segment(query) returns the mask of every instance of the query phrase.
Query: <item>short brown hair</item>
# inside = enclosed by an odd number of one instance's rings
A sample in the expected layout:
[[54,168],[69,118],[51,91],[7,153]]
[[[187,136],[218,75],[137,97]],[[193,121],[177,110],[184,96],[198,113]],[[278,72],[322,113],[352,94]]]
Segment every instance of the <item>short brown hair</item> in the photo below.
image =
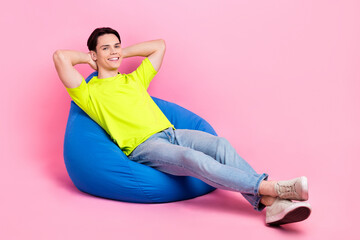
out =
[[113,34],[118,38],[120,43],[121,43],[121,41],[119,33],[115,30],[111,28],[107,27],[103,27],[101,28],[97,28],[93,31],[88,39],[87,44],[89,51],[95,51],[96,53],[97,40],[99,36],[101,36],[105,34]]

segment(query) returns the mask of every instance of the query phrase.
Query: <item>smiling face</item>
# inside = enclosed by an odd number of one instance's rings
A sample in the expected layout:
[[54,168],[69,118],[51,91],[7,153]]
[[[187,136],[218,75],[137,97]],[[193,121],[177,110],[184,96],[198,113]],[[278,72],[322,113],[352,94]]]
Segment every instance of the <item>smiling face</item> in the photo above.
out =
[[105,34],[100,36],[99,36],[97,40],[96,53],[95,51],[91,51],[91,55],[94,61],[96,61],[98,68],[99,71],[113,71],[118,69],[120,65],[123,58],[122,56],[122,52],[121,43],[120,43],[118,38],[113,34]]

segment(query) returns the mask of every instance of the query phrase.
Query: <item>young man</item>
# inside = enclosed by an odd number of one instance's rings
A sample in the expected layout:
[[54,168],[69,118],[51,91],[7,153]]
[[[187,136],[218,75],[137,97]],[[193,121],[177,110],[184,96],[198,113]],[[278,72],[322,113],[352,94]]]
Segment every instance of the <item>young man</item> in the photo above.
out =
[[[110,28],[98,28],[93,31],[88,40],[89,53],[67,50],[57,50],[53,56],[54,63],[59,76],[69,94],[76,104],[82,109],[110,135],[112,139],[131,160],[144,164],[170,174],[182,176],[193,176],[217,188],[240,192],[256,210],[260,211],[267,206],[266,223],[274,225],[278,225],[305,220],[310,215],[311,207],[307,202],[294,202],[290,200],[306,201],[308,197],[307,177],[301,177],[286,181],[267,181],[268,175],[264,173],[259,175],[236,151],[226,139],[203,132],[194,130],[176,129],[157,106],[147,92],[150,82],[160,69],[166,49],[164,40],[156,40],[139,43],[122,49],[119,33]],[[120,74],[118,70],[123,58],[138,56],[145,57],[140,66],[133,72],[129,74]],[[73,66],[84,63],[89,64],[92,68],[98,71],[98,76],[94,77],[87,84],[81,74]]]

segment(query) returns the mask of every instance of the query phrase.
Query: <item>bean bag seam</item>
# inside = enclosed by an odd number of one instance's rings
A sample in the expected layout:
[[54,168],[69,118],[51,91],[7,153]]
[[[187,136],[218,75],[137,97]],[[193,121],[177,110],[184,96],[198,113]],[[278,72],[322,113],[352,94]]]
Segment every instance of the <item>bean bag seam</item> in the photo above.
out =
[[[79,115],[77,113],[76,115],[72,117],[70,122],[67,124],[70,125],[77,119]],[[75,102],[74,103],[75,105],[80,108]],[[71,109],[71,105],[70,103],[70,107]],[[70,111],[69,114],[70,116]]]
[[195,127],[196,130],[201,130],[199,128],[201,124],[201,122],[202,121],[198,120],[197,125]]
[[[153,199],[148,196],[148,195],[144,190],[139,181],[135,178],[133,178],[134,180],[138,185],[141,190],[147,198],[149,200],[153,201]],[[129,168],[133,177],[134,175],[133,169],[129,166],[128,162],[127,164],[128,170]],[[127,161],[131,161],[130,159],[126,159]]]

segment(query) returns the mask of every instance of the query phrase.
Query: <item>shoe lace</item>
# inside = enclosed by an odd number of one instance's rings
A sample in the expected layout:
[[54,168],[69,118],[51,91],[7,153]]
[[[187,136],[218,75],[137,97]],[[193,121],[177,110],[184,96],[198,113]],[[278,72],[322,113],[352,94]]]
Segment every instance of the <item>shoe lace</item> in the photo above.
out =
[[286,194],[287,196],[287,194],[296,193],[295,184],[295,183],[291,185],[281,185],[278,183],[277,183],[279,187],[279,189],[282,194]]

